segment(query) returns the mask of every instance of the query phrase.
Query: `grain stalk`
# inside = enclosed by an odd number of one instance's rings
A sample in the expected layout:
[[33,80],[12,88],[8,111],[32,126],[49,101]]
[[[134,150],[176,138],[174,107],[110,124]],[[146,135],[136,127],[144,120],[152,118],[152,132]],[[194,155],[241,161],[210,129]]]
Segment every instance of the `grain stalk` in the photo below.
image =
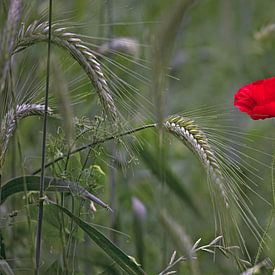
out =
[[194,120],[187,118],[179,116],[172,116],[164,123],[164,127],[171,133],[182,141],[191,151],[197,155],[206,169],[207,173],[212,177],[218,186],[225,203],[227,209],[229,205],[227,193],[223,185],[224,179],[221,168],[215,155],[215,154],[208,141],[208,139],[204,132],[194,123]]
[[49,89],[50,81],[49,83],[50,75],[50,67],[51,47],[52,41],[51,43],[52,31],[52,0],[49,0],[49,11],[48,13],[49,17],[49,21],[46,38],[47,44],[47,59],[46,80],[46,84],[44,101],[45,107],[44,106],[43,127],[42,141],[41,152],[41,172],[40,179],[39,202],[38,208],[37,225],[36,235],[35,260],[35,274],[38,275],[40,274],[40,267],[42,239],[42,227],[44,211],[44,200],[45,178],[45,173],[46,151],[46,138],[47,134],[48,116],[47,112],[49,99]]
[[[223,234],[225,243],[232,244],[233,240],[231,237],[238,237],[241,246],[249,258],[249,255],[246,249],[245,242],[240,230],[237,217],[241,217],[244,223],[250,230],[254,236],[259,242],[261,228],[246,201],[242,196],[243,192],[240,185],[245,184],[238,176],[234,177],[233,172],[230,167],[227,167],[227,159],[220,159],[226,156],[220,154],[216,147],[211,142],[211,137],[202,130],[192,119],[179,116],[170,116],[162,125],[163,128],[183,142],[199,159],[203,165],[209,177],[209,181],[211,192],[214,207],[216,211],[216,229],[219,230],[218,234]],[[127,135],[131,135],[149,128],[156,128],[160,126],[156,123],[146,125],[124,132],[100,139],[75,149],[69,153],[55,159],[44,166],[48,167],[74,154],[100,144],[123,137]],[[231,230],[231,225],[234,225],[234,230]],[[41,170],[36,170],[34,174],[38,173]]]
[[[93,52],[89,47],[88,48],[77,33],[68,32],[66,27],[61,27],[57,24],[52,24],[52,31],[51,42],[62,48],[66,49],[71,55],[80,65],[86,73],[95,89],[103,106],[106,113],[110,115],[114,122],[118,122],[118,112],[114,102],[113,97],[108,85],[100,64]],[[19,34],[17,44],[14,49],[14,53],[19,52],[34,44],[41,42],[46,42],[48,38],[49,28],[49,22],[42,22],[42,23],[35,21],[26,28],[23,25]]]
[[[247,197],[240,185],[247,185],[236,173],[230,166],[230,159],[228,160],[226,155],[221,154],[211,141],[211,137],[205,134],[192,119],[179,116],[171,116],[164,124],[164,126],[168,131],[179,139],[198,157],[206,170],[209,177],[209,185],[213,206],[216,212],[215,221],[216,230],[224,237],[224,243],[231,244],[236,238],[238,239],[243,253],[251,260],[248,250],[247,250],[244,237],[241,232],[238,217],[241,217],[242,221],[250,231],[259,243],[261,240],[261,232],[263,231],[246,200]],[[230,227],[233,225],[234,229]]]
[[[1,123],[0,128],[0,169],[1,169],[4,163],[6,152],[8,148],[9,143],[16,129],[17,123],[21,120],[27,117],[32,116],[43,116],[44,112],[44,107],[46,107],[42,104],[17,104],[15,110],[13,108],[8,111],[4,117]],[[51,115],[52,111],[49,107],[48,107],[48,111]]]
[[[154,128],[158,125],[156,124],[150,124],[146,125],[136,128],[130,130],[122,133],[111,135],[106,137],[84,145],[75,149],[71,151],[67,154],[63,154],[63,155],[56,158],[45,165],[45,168],[51,167],[51,166],[60,161],[68,158],[71,156],[87,149],[93,148],[95,146],[103,144],[109,141],[118,139],[122,137],[130,135],[144,130],[150,128]],[[37,169],[31,174],[34,175],[38,174],[41,170],[42,169]]]

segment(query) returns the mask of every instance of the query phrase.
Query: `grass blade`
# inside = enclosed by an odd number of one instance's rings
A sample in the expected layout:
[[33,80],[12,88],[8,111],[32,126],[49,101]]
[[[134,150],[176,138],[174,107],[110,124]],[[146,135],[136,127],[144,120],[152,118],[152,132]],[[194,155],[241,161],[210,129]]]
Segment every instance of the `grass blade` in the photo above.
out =
[[56,204],[52,204],[47,207],[54,207],[59,209],[71,218],[82,230],[86,232],[91,239],[110,257],[126,272],[130,275],[146,274],[135,262],[118,247],[100,232],[95,228],[76,216],[66,208]]
[[[70,192],[86,199],[90,200],[107,209],[110,209],[108,205],[103,202],[98,198],[87,191],[87,190],[76,183],[72,182],[62,179],[50,177],[45,177],[44,180],[45,187],[45,191],[66,192]],[[26,184],[27,191],[39,191],[40,187],[40,176],[22,176],[21,177],[17,177],[10,180],[2,186],[1,195],[1,204],[9,197],[14,194],[24,191],[25,185]]]

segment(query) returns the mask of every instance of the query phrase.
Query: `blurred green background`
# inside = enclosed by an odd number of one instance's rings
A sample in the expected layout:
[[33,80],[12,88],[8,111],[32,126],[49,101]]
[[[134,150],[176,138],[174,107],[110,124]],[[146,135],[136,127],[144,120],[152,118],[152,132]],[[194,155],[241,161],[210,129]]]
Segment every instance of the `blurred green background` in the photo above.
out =
[[[88,42],[95,51],[113,38],[124,37],[134,40],[134,47],[124,56],[117,52],[102,60],[104,70],[109,80],[126,129],[140,126],[176,113],[185,113],[189,116],[199,117],[202,126],[213,139],[213,143],[221,142],[225,147],[230,146],[240,153],[240,158],[235,157],[233,149],[229,149],[222,157],[232,157],[243,169],[242,178],[257,193],[271,203],[271,165],[274,143],[274,120],[254,121],[233,108],[234,95],[240,87],[249,82],[273,76],[275,71],[275,31],[264,32],[264,28],[274,23],[275,2],[271,0],[211,0],[197,1],[186,10],[182,19],[167,27],[176,16],[176,1],[153,0],[149,1],[123,0],[104,0],[60,1],[53,2],[53,19],[68,27],[69,31],[83,35],[82,40]],[[188,257],[188,244],[192,245],[201,237],[201,244],[208,244],[215,238],[214,215],[206,174],[200,162],[183,144],[171,136],[161,134],[154,130],[147,130],[123,140],[123,144],[109,143],[100,148],[95,147],[89,160],[91,184],[97,187],[97,195],[113,205],[116,212],[112,214],[100,209],[93,215],[87,205],[80,207],[79,215],[93,223],[100,225],[99,229],[111,238],[124,250],[139,262],[148,274],[156,274],[166,267],[174,250],[180,255]],[[29,235],[26,219],[25,202],[21,193],[10,199],[3,206],[2,224],[8,259],[16,274],[29,274],[32,265],[30,235],[35,233],[35,205],[30,205],[33,231]],[[52,50],[52,67],[56,66],[60,74],[51,74],[51,91],[56,90],[61,80],[69,92],[74,116],[87,117],[94,121],[94,117],[101,114],[101,108],[88,80],[78,64],[64,51],[54,46]],[[22,164],[18,151],[9,150],[3,173],[4,181],[16,175],[22,175],[22,166],[27,174],[39,167],[42,121],[34,117],[21,122],[16,137],[20,139],[23,157]],[[16,81],[16,92],[20,95],[34,89],[34,98],[40,98],[44,88],[45,79],[47,44],[35,45],[18,54],[13,68]],[[115,264],[79,230],[75,231],[69,254],[72,260],[73,274],[116,274]],[[43,273],[48,274],[62,274],[61,253],[62,248],[59,233],[59,221],[56,213],[46,212],[43,233]],[[174,269],[180,274],[236,274],[241,273],[233,262],[217,250],[215,260],[211,253],[201,251],[192,265],[189,261],[178,264]],[[244,191],[251,201],[250,206],[262,226],[266,228],[271,206],[244,187]],[[47,1],[30,1],[25,4],[23,16],[26,26],[36,19],[47,18]],[[48,153],[49,159],[57,155],[57,149],[66,152],[63,138],[57,135],[58,129],[65,126],[59,120],[51,119],[48,126],[51,136]],[[260,259],[275,259],[274,222],[269,231],[270,237]],[[240,227],[247,240],[247,246],[253,262],[258,248],[258,242],[249,235],[249,231],[240,220]],[[78,174],[79,156],[71,161],[71,177]],[[81,145],[94,138],[92,134],[80,140]],[[11,220],[6,218],[15,209],[19,214]],[[55,95],[52,91],[51,103],[57,107]],[[217,120],[208,118],[212,114],[221,115]],[[226,125],[230,125],[229,133],[224,131]],[[111,132],[110,125],[106,125],[105,131]]]

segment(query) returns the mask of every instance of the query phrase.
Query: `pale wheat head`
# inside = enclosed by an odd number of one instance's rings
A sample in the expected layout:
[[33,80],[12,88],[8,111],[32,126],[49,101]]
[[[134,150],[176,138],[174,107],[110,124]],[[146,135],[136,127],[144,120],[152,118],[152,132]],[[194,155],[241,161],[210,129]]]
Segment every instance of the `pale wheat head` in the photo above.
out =
[[203,131],[198,127],[192,119],[186,118],[179,116],[172,116],[164,123],[164,127],[175,136],[181,140],[191,151],[197,155],[206,169],[208,174],[213,178],[215,182],[218,186],[220,190],[225,203],[226,207],[228,207],[228,202],[227,193],[223,185],[224,177],[223,179],[222,171],[214,152],[209,143],[207,137]]
[[[78,34],[69,32],[64,27],[60,27],[56,24],[52,24],[52,31],[51,42],[67,50],[71,55],[80,65],[85,71],[96,91],[103,106],[105,111],[109,114],[116,123],[118,119],[118,112],[114,102],[113,96],[107,82],[99,62],[90,48],[86,46],[84,42],[80,38]],[[16,47],[15,46],[14,52],[18,52],[30,46],[39,42],[46,42],[48,38],[49,25],[48,22],[44,22],[40,23],[35,21],[26,28],[23,26],[20,31]]]
[[[11,108],[5,115],[1,123],[0,127],[0,170],[2,167],[4,162],[7,149],[12,136],[13,136],[15,130],[18,122],[24,118],[31,116],[41,116],[44,114],[44,110],[45,106],[42,104],[18,104],[15,108]],[[52,113],[52,109],[48,109],[48,113]]]

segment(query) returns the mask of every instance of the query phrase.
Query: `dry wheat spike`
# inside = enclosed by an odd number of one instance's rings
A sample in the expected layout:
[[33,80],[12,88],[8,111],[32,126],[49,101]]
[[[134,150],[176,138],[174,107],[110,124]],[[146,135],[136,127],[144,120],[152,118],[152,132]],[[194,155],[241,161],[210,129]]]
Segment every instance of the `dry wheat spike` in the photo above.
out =
[[[227,156],[223,156],[216,152],[215,148],[212,144],[210,139],[198,125],[192,119],[176,115],[177,116],[170,116],[163,124],[164,128],[183,142],[200,160],[208,173],[213,205],[216,209],[215,222],[216,230],[221,231],[218,233],[224,236],[224,242],[230,245],[235,238],[239,240],[240,246],[250,259],[250,256],[246,247],[244,238],[240,230],[238,217],[241,217],[243,222],[249,229],[257,241],[261,240],[261,233],[264,231],[251,210],[245,194],[240,185],[247,186],[245,182],[237,175],[232,174],[235,172],[226,166]],[[218,199],[220,195],[222,200]],[[230,228],[232,224],[234,227]],[[214,190],[217,189],[218,193]]]
[[[4,161],[6,152],[8,148],[9,142],[16,128],[18,122],[22,119],[31,116],[41,116],[44,114],[44,110],[45,106],[42,104],[20,104],[15,107],[16,108],[11,108],[5,115],[1,123],[0,128],[0,169],[2,168]],[[49,108],[48,111],[50,115],[53,111]]]
[[220,190],[225,203],[225,206],[228,207],[228,198],[227,193],[223,185],[224,180],[221,168],[215,155],[215,154],[208,141],[208,139],[204,132],[196,125],[192,119],[187,118],[179,116],[172,116],[164,123],[164,127],[171,133],[182,141],[191,151],[197,155],[203,164],[206,169],[208,174],[213,178],[215,182],[218,186]]
[[[116,123],[118,119],[118,112],[111,92],[108,85],[100,64],[90,48],[86,46],[84,42],[80,38],[78,34],[72,33],[67,31],[66,27],[60,27],[56,24],[52,24],[52,31],[51,42],[67,50],[71,55],[80,65],[84,69],[92,84],[94,86],[105,111],[106,111]],[[23,24],[19,34],[17,43],[14,49],[14,53],[18,52],[30,46],[39,42],[46,42],[48,38],[49,25],[47,21],[42,23],[35,21],[26,28],[25,28]]]

